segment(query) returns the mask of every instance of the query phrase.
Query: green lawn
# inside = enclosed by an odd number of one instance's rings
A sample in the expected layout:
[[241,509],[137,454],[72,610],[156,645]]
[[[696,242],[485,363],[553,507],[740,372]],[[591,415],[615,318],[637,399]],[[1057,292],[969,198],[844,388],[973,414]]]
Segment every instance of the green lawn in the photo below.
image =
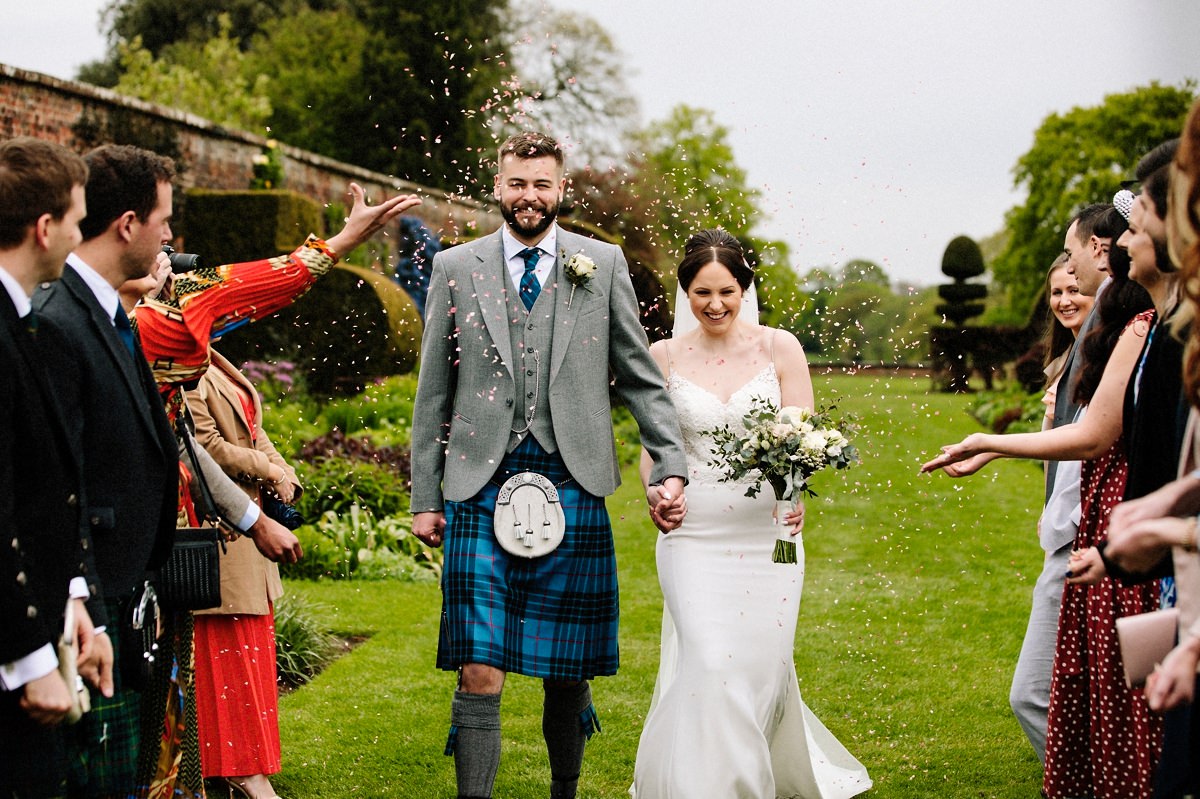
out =
[[[849,472],[820,475],[806,528],[807,577],[795,648],[803,696],[814,711],[865,764],[876,782],[870,797],[1035,797],[1040,789],[1040,766],[1007,707],[1008,684],[1023,635],[1030,591],[1041,564],[1034,526],[1041,497],[1041,474],[1027,463],[1001,461],[968,482],[917,476],[918,464],[939,446],[976,429],[962,397],[927,394],[926,379],[816,376],[818,402],[839,399],[841,410],[855,413],[864,427],[857,440],[864,463]],[[292,799],[351,796],[453,799],[453,759],[442,756],[454,676],[434,669],[440,593],[435,585],[388,582],[292,583],[287,590],[324,605],[332,626],[340,632],[370,634],[370,640],[281,703],[284,770],[275,781],[279,793]],[[646,518],[634,471],[608,505],[617,540],[622,596],[621,674],[596,681],[593,689],[604,732],[590,741],[579,796],[591,799],[626,797],[641,725],[651,695],[657,659],[661,599],[654,570],[655,531]],[[494,795],[503,799],[548,796],[549,775],[540,730],[540,684],[519,676],[511,678],[504,697],[504,753]]]

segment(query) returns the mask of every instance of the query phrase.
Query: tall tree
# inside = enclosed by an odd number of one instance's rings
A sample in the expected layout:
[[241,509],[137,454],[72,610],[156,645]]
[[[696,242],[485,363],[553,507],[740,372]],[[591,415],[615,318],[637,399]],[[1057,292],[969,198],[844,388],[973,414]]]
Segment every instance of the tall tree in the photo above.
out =
[[495,88],[489,101],[490,123],[500,139],[522,129],[532,128],[544,131],[561,140],[568,152],[569,162],[578,168],[604,169],[621,160],[638,122],[638,108],[625,77],[627,71],[625,61],[608,32],[594,18],[583,13],[562,11],[530,3],[511,3],[506,14],[506,44],[512,75]]
[[1015,185],[1027,189],[1027,201],[1007,212],[1005,223],[1007,246],[992,264],[993,277],[1009,291],[1011,321],[1024,323],[1038,295],[1045,271],[1062,248],[1066,224],[1075,211],[1092,202],[1109,202],[1142,155],[1161,142],[1179,135],[1188,110],[1196,98],[1196,84],[1189,82],[1179,87],[1162,86],[1158,83],[1105,97],[1100,106],[1075,108],[1063,114],[1050,114],[1036,131],[1033,146],[1018,161],[1013,171]]
[[244,65],[245,55],[240,51],[238,40],[229,37],[229,18],[223,14],[218,36],[201,43],[182,42],[171,45],[172,57],[156,59],[142,44],[138,35],[128,44],[120,44],[122,73],[115,87],[116,92],[153,102],[168,103],[221,125],[262,133],[271,112],[271,103],[268,96],[270,79],[263,73],[258,73],[251,83]]
[[477,197],[491,192],[488,163],[494,159],[494,140],[482,111],[492,90],[504,74],[500,65],[501,2],[494,0],[443,0],[434,4],[423,0],[354,0],[358,17],[373,35],[362,55],[362,88],[365,94],[357,99],[361,117],[353,133],[354,163],[403,178]]

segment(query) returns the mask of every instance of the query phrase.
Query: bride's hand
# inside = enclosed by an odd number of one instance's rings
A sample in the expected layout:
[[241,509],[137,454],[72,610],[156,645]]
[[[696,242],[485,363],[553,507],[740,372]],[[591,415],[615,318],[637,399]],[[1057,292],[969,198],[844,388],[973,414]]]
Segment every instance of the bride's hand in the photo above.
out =
[[789,534],[793,536],[797,535],[802,532],[804,523],[805,513],[805,506],[803,501],[799,501],[794,508],[785,515],[783,522],[789,529]]

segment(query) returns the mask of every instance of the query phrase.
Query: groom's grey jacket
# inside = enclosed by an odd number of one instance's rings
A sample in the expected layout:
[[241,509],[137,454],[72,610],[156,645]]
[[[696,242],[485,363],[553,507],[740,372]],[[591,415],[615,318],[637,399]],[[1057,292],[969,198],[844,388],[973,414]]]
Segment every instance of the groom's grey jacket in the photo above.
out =
[[[412,434],[412,512],[443,510],[443,500],[464,501],[475,495],[495,473],[505,455],[514,423],[515,387],[511,324],[526,325],[525,312],[513,313],[512,283],[504,257],[500,230],[492,234],[435,255],[428,296]],[[616,390],[639,424],[642,443],[654,460],[651,482],[687,474],[676,412],[663,387],[663,377],[649,353],[627,265],[620,248],[558,229],[556,264],[543,290],[552,289],[555,303],[549,358],[543,353],[540,368],[550,368],[547,404],[559,453],[574,478],[589,494],[609,496],[620,483],[609,405],[610,369]],[[563,272],[564,262],[580,252],[594,260],[597,268],[589,280],[573,292]]]

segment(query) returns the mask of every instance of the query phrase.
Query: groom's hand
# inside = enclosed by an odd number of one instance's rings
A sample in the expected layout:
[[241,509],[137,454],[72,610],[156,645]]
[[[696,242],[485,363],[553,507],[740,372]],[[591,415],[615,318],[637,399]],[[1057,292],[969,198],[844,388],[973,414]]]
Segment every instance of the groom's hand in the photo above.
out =
[[433,512],[421,512],[413,515],[412,534],[430,547],[440,547],[444,539],[445,518],[444,513],[440,511]]

